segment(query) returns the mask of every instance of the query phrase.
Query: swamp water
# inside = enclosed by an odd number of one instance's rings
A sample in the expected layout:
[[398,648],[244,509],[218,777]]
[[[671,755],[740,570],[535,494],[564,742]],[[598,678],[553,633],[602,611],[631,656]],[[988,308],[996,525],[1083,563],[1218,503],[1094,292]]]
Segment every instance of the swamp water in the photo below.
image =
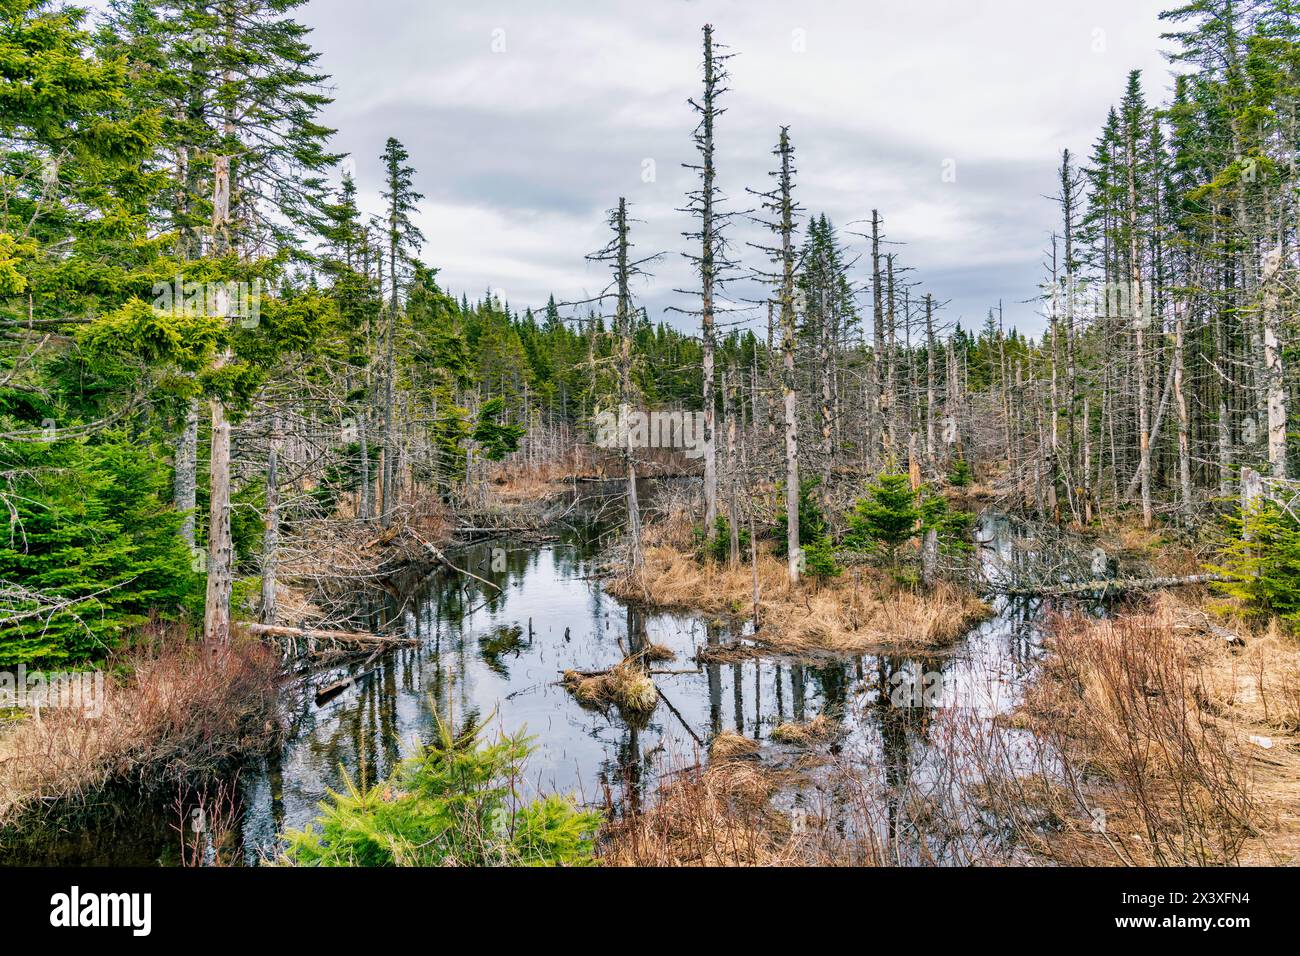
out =
[[[527,730],[536,748],[526,767],[525,793],[572,793],[587,804],[624,806],[643,800],[663,775],[701,762],[712,737],[728,730],[762,742],[777,762],[798,759],[795,749],[769,740],[776,725],[826,714],[842,731],[831,748],[837,765],[854,767],[888,795],[927,779],[939,786],[952,773],[951,734],[940,729],[933,715],[949,710],[972,714],[985,726],[1013,707],[1041,652],[1037,603],[996,598],[995,615],[942,653],[925,657],[877,656],[799,661],[769,657],[697,666],[694,655],[707,644],[743,640],[745,628],[692,615],[639,609],[605,594],[597,577],[599,553],[590,536],[538,545],[499,540],[457,549],[453,561],[501,588],[498,592],[468,577],[440,571],[416,583],[401,600],[376,611],[380,618],[397,619],[420,644],[386,653],[359,682],[318,706],[315,692],[349,675],[345,668],[320,672],[286,701],[291,732],[272,757],[244,767],[230,788],[233,823],[222,854],[253,865],[275,855],[278,833],[313,821],[328,789],[344,790],[346,777],[372,782],[390,774],[398,761],[435,735],[435,713],[457,727],[490,717],[489,732]],[[148,803],[135,796],[106,796],[94,805],[40,829],[0,834],[0,865],[175,865],[181,861],[181,829],[190,830],[194,809],[183,795]],[[564,669],[595,670],[610,667],[645,639],[673,650],[676,659],[653,665],[662,699],[648,721],[630,726],[613,707],[605,712],[584,707],[557,683]],[[833,817],[841,796],[834,783],[814,781],[777,797],[788,809]],[[977,527],[978,558],[984,566],[1008,559],[1012,536],[1006,519],[984,515]],[[887,807],[890,843],[896,843],[897,805]],[[1021,748],[1032,740],[1021,731],[999,730]],[[934,850],[923,848],[917,860],[934,860]]]

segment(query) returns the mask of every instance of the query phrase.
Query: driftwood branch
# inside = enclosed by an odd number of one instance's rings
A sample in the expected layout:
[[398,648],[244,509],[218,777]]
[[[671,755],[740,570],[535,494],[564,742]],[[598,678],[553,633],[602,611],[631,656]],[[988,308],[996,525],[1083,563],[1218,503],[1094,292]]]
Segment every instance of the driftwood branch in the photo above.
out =
[[439,548],[416,535],[416,540],[420,542],[436,563],[454,572],[465,575],[498,592],[502,590],[498,585],[453,564]]
[[255,623],[240,624],[248,633],[259,636],[289,639],[302,639],[339,642],[344,643],[393,645],[418,643],[416,639],[403,636],[378,634],[363,632],[313,629]]
[[1044,596],[1101,595],[1154,590],[1170,587],[1201,584],[1229,580],[1222,574],[1207,573],[1177,577],[1162,577],[1131,579],[1104,579],[1053,585],[1011,586],[998,586],[997,591],[1012,596]]

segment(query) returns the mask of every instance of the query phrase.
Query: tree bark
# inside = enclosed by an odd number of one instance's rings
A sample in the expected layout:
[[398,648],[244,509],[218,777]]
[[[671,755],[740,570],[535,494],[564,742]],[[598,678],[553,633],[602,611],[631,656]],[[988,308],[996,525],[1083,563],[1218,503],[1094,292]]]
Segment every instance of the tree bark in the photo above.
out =
[[187,403],[184,424],[175,441],[173,499],[175,508],[182,513],[181,536],[192,552],[195,548],[197,464],[199,419],[197,399],[192,399]]
[[279,461],[280,445],[280,417],[277,412],[272,419],[267,457],[265,495],[263,550],[261,564],[261,595],[260,618],[262,624],[275,625],[278,611],[277,591],[278,548],[280,535]]
[[1272,477],[1285,480],[1287,476],[1287,450],[1286,437],[1287,415],[1287,398],[1282,354],[1278,337],[1279,319],[1278,290],[1284,251],[1279,247],[1269,253],[1265,262],[1262,279],[1263,296],[1261,314],[1264,357],[1264,382],[1266,391],[1268,455]]
[[783,398],[785,423],[787,547],[787,573],[791,583],[799,583],[802,567],[802,554],[800,544],[799,511],[800,491],[798,445],[797,391],[795,369],[795,353],[797,332],[794,297],[793,200],[791,194],[791,170],[788,131],[782,127],[780,138],[781,169],[779,179],[781,251],[782,267],[780,294],[783,360]]
[[212,399],[210,403],[212,422],[210,476],[210,501],[208,569],[204,628],[205,640],[210,644],[218,646],[228,643],[230,635],[230,602],[233,579],[233,548],[230,518],[230,424],[226,417],[224,405],[220,399]]
[[1189,416],[1184,387],[1185,363],[1185,304],[1175,303],[1174,399],[1178,422],[1178,459],[1180,498],[1186,519],[1190,521],[1193,515],[1191,476]]
[[714,199],[715,181],[713,127],[716,109],[714,99],[717,95],[711,24],[703,27],[704,41],[704,85],[699,146],[702,155],[701,228],[701,252],[700,271],[702,283],[701,296],[702,365],[702,403],[704,436],[704,488],[706,533],[711,534],[717,518],[717,461],[715,427],[715,340],[714,289],[716,278]]

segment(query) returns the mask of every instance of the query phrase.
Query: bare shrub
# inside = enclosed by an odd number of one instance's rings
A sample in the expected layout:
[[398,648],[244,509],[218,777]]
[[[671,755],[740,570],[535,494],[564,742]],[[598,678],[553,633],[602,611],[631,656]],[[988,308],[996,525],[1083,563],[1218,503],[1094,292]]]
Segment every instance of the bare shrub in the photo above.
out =
[[254,641],[237,641],[226,647],[212,648],[187,640],[179,629],[154,629],[139,643],[108,661],[102,715],[91,717],[74,708],[49,709],[22,720],[0,736],[0,822],[37,802],[85,797],[110,783],[121,782],[147,787],[212,775],[247,752],[265,747],[277,735],[276,684],[281,664],[274,651]]
[[1104,809],[1105,826],[1096,829],[1100,842],[1123,864],[1204,865],[1238,862],[1245,841],[1257,831],[1262,815],[1252,792],[1252,776],[1241,733],[1207,707],[1214,679],[1199,646],[1178,637],[1175,616],[1164,603],[1148,613],[1130,613],[1104,622],[1076,616],[1058,620],[1052,630],[1052,654],[1026,704],[1036,733],[1052,741],[1062,758],[1060,779],[1081,805],[1092,803]]
[[241,808],[238,785],[238,771],[232,777],[196,785],[183,781],[178,782],[174,807],[179,822],[173,826],[178,833],[181,865],[187,867],[235,865],[241,861],[241,848],[238,843]]

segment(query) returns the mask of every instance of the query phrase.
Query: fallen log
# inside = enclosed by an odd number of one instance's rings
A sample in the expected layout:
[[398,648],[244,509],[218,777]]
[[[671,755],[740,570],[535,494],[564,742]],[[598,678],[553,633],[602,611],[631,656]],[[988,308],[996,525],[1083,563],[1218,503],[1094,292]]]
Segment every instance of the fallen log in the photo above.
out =
[[662,692],[656,688],[657,698],[665,704],[670,711],[678,720],[700,747],[704,747],[706,742],[696,733],[684,717]]
[[493,534],[512,533],[529,534],[541,531],[539,527],[519,526],[460,526],[454,530],[459,534]]
[[469,577],[493,589],[498,592],[502,591],[501,587],[494,583],[472,573],[453,564],[439,548],[417,536],[413,535],[424,547],[436,563],[452,571]]
[[1012,596],[1049,596],[1100,595],[1162,589],[1162,588],[1201,584],[1229,580],[1225,575],[1207,573],[1176,577],[1160,577],[1136,579],[1104,579],[1053,585],[995,587],[999,592]]
[[357,684],[374,673],[374,669],[363,673],[348,677],[321,689],[315,695],[314,701],[317,707],[324,705],[347,689]]
[[417,639],[399,635],[386,635],[362,632],[313,629],[246,622],[237,625],[253,635],[289,639],[302,639],[365,644],[416,644]]
[[[350,687],[369,677],[375,672],[376,669],[367,669],[360,673],[349,676],[335,683],[318,690],[315,696],[315,702],[318,707],[332,699]],[[373,652],[361,667],[368,668],[384,649],[380,648]]]

